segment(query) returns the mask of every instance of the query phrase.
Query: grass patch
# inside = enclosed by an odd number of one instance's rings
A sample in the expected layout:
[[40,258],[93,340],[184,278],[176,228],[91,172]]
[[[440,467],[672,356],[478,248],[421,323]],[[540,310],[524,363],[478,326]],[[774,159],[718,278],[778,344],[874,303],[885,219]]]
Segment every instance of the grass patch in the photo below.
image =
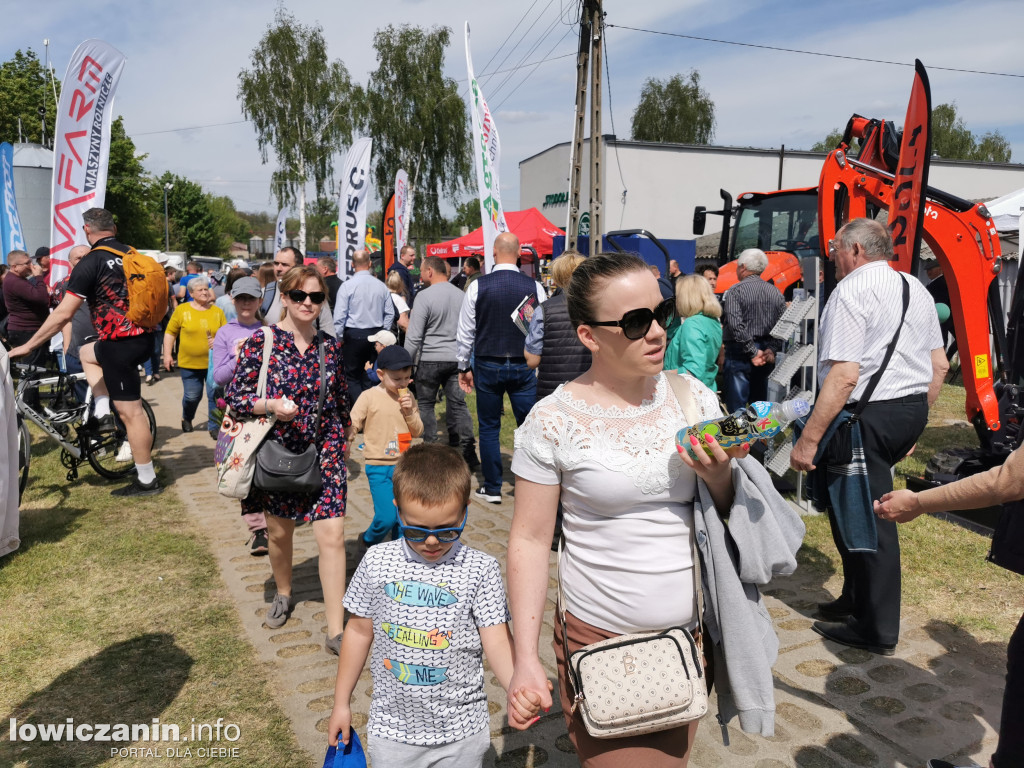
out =
[[[155,497],[118,501],[108,494],[113,485],[83,467],[79,482],[68,484],[56,450],[41,449],[37,435],[28,487],[21,511],[21,550],[0,559],[0,605],[6,606],[0,632],[3,663],[0,667],[0,716],[30,723],[147,723],[176,724],[187,737],[192,723],[215,723],[219,717],[238,726],[241,736],[236,742],[212,745],[237,747],[247,766],[306,766],[306,761],[246,639],[232,602],[222,590],[216,563],[172,490]],[[153,747],[165,754],[167,743],[9,742],[4,727],[0,765],[24,768],[112,765],[153,765],[152,758],[111,758],[111,747]],[[195,757],[175,760],[176,766],[209,765],[212,759],[197,756],[198,747],[211,744],[189,742],[172,746],[192,748]]]
[[[991,539],[930,516],[924,516],[900,527],[903,605],[916,609],[928,619],[950,623],[983,641],[1007,642],[1019,619],[1022,577],[985,561]],[[945,385],[930,412],[928,425],[918,442],[915,453],[897,464],[893,487],[905,489],[907,476],[922,476],[927,462],[936,452],[955,447],[978,447],[977,434],[967,422],[964,410],[965,394],[962,386]],[[835,548],[827,518],[823,515],[805,518],[807,533],[799,556],[801,569],[810,569],[821,576],[827,588],[837,595],[841,588],[841,563]]]

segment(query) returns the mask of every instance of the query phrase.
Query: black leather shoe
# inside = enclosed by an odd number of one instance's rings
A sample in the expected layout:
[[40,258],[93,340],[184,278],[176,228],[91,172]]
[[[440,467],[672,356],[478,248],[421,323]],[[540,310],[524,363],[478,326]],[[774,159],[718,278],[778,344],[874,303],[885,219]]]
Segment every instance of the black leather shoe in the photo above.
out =
[[892,656],[895,652],[895,644],[884,644],[870,643],[863,638],[845,622],[829,622],[815,621],[812,626],[813,631],[828,640],[848,647],[860,649],[884,656]]
[[184,433],[191,433],[195,430],[191,422],[183,419],[181,423],[182,431]]
[[828,622],[845,622],[846,618],[852,615],[852,607],[849,600],[844,599],[842,596],[832,601],[817,604],[816,613],[819,617]]

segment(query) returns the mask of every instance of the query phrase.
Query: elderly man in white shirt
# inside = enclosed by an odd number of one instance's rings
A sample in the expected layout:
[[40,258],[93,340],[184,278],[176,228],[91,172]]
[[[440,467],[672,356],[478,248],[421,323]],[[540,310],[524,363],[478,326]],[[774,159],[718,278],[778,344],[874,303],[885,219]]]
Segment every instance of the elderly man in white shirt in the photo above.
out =
[[[791,455],[791,467],[803,471],[814,470],[821,442],[833,420],[845,409],[852,412],[880,367],[897,328],[901,331],[895,349],[859,419],[870,497],[875,500],[892,490],[891,468],[911,450],[926,425],[929,406],[935,402],[948,368],[934,303],[921,283],[892,269],[888,262],[893,259],[892,238],[886,226],[872,219],[855,219],[839,230],[828,250],[840,281],[827,303],[823,315],[818,369],[822,385],[812,413]],[[899,637],[901,572],[897,524],[868,515],[877,532],[877,550],[848,548],[839,521],[844,516],[864,511],[828,507],[834,539],[843,562],[844,582],[841,597],[817,607],[823,621],[815,622],[813,630],[830,641],[884,655],[893,654]],[[909,303],[901,326],[904,284],[909,290]]]

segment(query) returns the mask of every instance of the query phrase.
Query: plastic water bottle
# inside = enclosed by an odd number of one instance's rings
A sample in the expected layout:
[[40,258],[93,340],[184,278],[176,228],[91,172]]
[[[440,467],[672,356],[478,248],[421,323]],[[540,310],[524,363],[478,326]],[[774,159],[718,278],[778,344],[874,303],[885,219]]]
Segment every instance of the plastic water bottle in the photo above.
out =
[[676,436],[676,443],[679,448],[686,449],[692,447],[691,437],[696,436],[710,455],[711,449],[707,443],[707,437],[712,435],[725,451],[749,441],[769,438],[781,432],[793,421],[808,414],[810,410],[809,404],[801,399],[793,399],[779,403],[759,400],[722,418],[707,421],[679,430]]

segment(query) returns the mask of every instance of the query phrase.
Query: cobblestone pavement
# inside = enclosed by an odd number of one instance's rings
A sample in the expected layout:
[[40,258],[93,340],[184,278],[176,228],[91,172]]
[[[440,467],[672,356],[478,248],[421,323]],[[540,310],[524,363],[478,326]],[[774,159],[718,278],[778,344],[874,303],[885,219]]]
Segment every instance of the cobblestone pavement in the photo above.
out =
[[[907,614],[897,655],[886,658],[824,642],[809,630],[814,603],[831,598],[819,578],[799,573],[775,580],[766,591],[766,601],[780,639],[780,656],[775,668],[777,713],[775,735],[767,739],[742,733],[734,722],[724,732],[710,716],[701,727],[690,765],[700,768],[727,766],[827,768],[920,768],[930,756],[986,765],[995,745],[1003,684],[1005,647],[990,648],[937,622],[924,624]],[[309,524],[296,529],[294,560],[295,611],[285,626],[273,631],[263,625],[263,617],[275,591],[268,559],[248,555],[247,533],[236,503],[216,494],[210,436],[200,429],[191,434],[179,433],[181,385],[175,376],[143,390],[155,410],[162,434],[157,460],[174,478],[174,490],[184,502],[218,560],[225,587],[234,600],[245,629],[260,657],[311,766],[320,766],[326,745],[326,723],[332,706],[336,659],[324,650],[325,618],[318,579],[316,542]],[[557,704],[536,726],[522,734],[505,726],[504,695],[494,677],[487,673],[492,746],[484,765],[500,768],[578,766]],[[503,566],[513,503],[508,483],[500,506],[472,501],[465,542],[496,557]],[[355,538],[372,519],[372,504],[359,453],[353,450],[346,531],[351,569]],[[354,713],[366,713],[372,686],[368,669],[363,672],[353,700]],[[552,633],[555,581],[550,579],[543,637]],[[542,642],[545,667],[554,679],[554,659],[549,641]],[[365,714],[356,714],[356,728],[365,736]]]

